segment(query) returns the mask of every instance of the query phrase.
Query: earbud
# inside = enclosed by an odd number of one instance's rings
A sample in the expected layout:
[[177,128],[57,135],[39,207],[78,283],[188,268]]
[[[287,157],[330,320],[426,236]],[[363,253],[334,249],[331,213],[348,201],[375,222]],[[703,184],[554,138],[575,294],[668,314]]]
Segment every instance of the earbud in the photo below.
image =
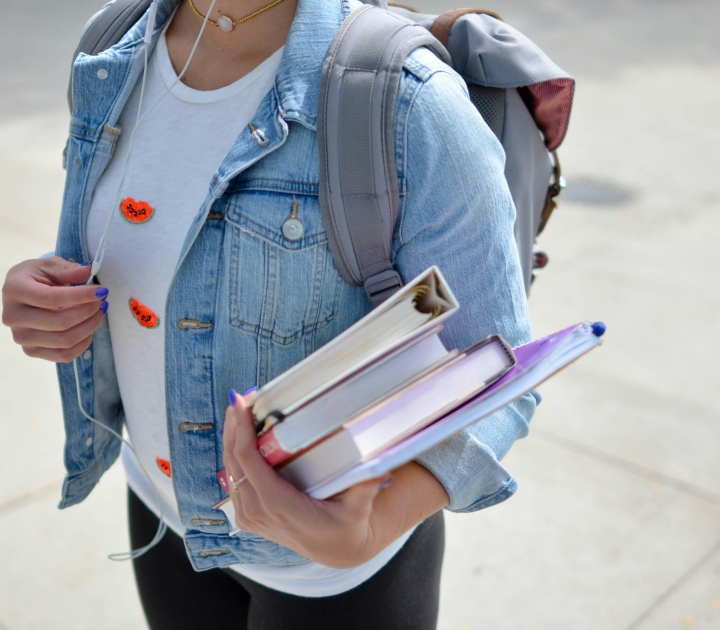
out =
[[151,44],[155,26],[156,18],[158,7],[157,1],[153,0],[149,8],[148,20],[146,26],[144,38],[144,43],[147,47]]

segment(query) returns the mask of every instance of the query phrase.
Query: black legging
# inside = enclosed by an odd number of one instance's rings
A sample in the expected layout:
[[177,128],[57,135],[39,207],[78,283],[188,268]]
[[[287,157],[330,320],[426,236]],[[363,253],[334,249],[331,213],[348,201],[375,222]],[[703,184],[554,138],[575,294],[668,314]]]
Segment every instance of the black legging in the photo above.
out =
[[[444,548],[444,523],[441,511],[423,522],[389,563],[371,578],[354,589],[331,597],[305,598],[276,591],[258,584],[230,570],[194,571],[189,562],[181,538],[169,530],[158,545],[133,563],[143,609],[152,630],[434,630],[437,623],[440,575]],[[157,518],[133,493],[129,491],[129,526],[132,549],[148,544],[154,535],[158,524]]]

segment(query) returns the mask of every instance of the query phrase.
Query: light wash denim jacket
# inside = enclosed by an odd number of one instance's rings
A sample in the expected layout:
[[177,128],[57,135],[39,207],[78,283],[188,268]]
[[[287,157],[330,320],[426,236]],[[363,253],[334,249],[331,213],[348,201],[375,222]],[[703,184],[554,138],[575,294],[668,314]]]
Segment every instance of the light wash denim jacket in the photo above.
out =
[[[166,354],[167,423],[175,489],[189,558],[197,570],[239,563],[292,564],[307,561],[299,554],[250,533],[228,537],[231,524],[210,507],[224,496],[215,476],[223,466],[222,431],[228,388],[243,389],[267,382],[346,329],[371,309],[363,288],[348,285],[334,268],[318,201],[318,154],[315,124],[321,69],[327,50],[343,18],[355,7],[347,0],[300,0],[274,85],[251,122],[264,135],[243,131],[209,184],[208,193],[187,234],[169,292],[166,313]],[[447,323],[442,336],[447,346],[462,349],[491,333],[501,333],[512,346],[530,340],[526,299],[513,234],[514,208],[503,176],[504,152],[468,99],[462,79],[425,49],[408,57],[397,101],[396,122],[397,166],[402,200],[394,238],[395,266],[406,282],[432,264],[440,266],[462,307]],[[80,55],[73,68],[74,105],[65,160],[67,176],[56,254],[77,261],[89,259],[85,226],[94,188],[112,157],[120,113],[142,71],[145,16],[111,49],[97,56]],[[502,501],[515,492],[516,482],[498,461],[527,429],[538,398],[532,394],[428,452],[418,460],[442,482],[451,499],[449,509],[460,512],[476,511]],[[83,417],[78,408],[72,364],[58,364],[66,433],[65,462],[67,471],[60,508],[82,502],[119,455],[120,441]],[[119,432],[124,420],[107,321],[96,332],[90,350],[78,359],[83,404],[91,415]],[[306,232],[300,241],[287,241],[281,230],[295,200]],[[178,0],[159,0],[158,25],[169,20]],[[143,370],[142,357],[137,357],[137,370]]]

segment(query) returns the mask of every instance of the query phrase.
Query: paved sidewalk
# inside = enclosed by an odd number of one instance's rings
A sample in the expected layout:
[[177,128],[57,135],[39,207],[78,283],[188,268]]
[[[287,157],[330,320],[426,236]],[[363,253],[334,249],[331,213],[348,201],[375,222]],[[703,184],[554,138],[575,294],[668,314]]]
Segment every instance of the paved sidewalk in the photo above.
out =
[[[596,4],[591,0],[539,0],[530,4],[497,0],[490,5],[537,42],[579,80],[570,133],[561,153],[570,188],[541,242],[552,259],[532,290],[531,309],[537,336],[584,318],[604,319],[608,326],[606,344],[547,384],[529,437],[515,445],[505,462],[520,483],[519,494],[500,506],[471,515],[447,515],[448,543],[443,578],[440,630],[720,630],[720,417],[718,339],[720,236],[720,38],[720,3],[700,0],[629,0]],[[127,550],[123,470],[115,466],[83,505],[61,512],[56,509],[62,477],[62,423],[53,365],[26,358],[4,327],[0,332],[0,630],[145,629],[129,565],[107,561],[107,554]],[[63,98],[69,55],[82,20],[96,7],[94,2],[31,0],[5,10],[0,26],[0,49],[6,60],[29,33],[18,27],[27,11],[45,18],[31,35],[39,38],[23,57],[0,69],[0,275],[16,262],[52,250],[63,181],[60,158],[68,123]],[[434,11],[457,3],[445,0]]]

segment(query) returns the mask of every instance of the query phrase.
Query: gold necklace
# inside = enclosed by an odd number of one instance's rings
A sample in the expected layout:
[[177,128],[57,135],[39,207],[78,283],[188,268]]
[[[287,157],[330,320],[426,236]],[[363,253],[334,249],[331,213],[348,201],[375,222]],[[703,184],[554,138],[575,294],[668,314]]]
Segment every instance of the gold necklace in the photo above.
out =
[[[281,3],[284,0],[273,0],[271,3],[234,22],[227,16],[221,16],[215,21],[207,18],[208,23],[218,27],[225,32],[231,32],[234,26],[244,22],[264,12]],[[203,20],[207,19],[196,8],[192,0],[188,0],[192,10],[196,16]]]

